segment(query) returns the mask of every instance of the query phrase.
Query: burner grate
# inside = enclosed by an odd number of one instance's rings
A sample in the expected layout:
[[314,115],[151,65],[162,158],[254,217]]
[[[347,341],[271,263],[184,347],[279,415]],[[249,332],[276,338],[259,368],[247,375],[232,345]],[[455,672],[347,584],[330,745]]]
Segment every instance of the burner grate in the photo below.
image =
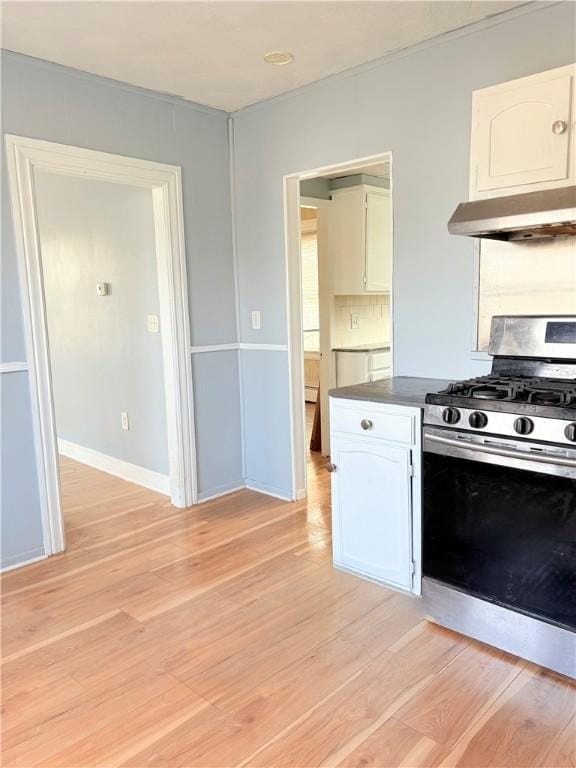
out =
[[501,401],[515,403],[526,403],[537,406],[576,407],[576,379],[555,379],[540,377],[510,377],[489,375],[453,383],[437,394],[490,401]]

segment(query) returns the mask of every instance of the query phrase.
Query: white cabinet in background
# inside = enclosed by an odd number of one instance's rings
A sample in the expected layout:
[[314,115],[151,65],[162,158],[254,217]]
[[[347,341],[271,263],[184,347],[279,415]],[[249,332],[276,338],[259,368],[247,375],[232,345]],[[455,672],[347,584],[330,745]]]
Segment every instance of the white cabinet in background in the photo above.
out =
[[390,190],[364,185],[353,186],[332,192],[331,223],[331,255],[332,293],[339,295],[347,295],[371,292],[384,293],[391,291],[392,243],[392,202]]
[[420,594],[421,575],[420,538],[420,409],[340,399],[330,397],[333,558],[336,567],[402,590]]
[[575,183],[576,164],[574,155],[575,143],[575,95],[576,66],[571,65],[473,92],[470,192],[471,199],[506,194],[515,194]]
[[378,350],[372,351],[354,351],[336,350],[336,387],[347,386],[389,378],[391,374],[391,352]]

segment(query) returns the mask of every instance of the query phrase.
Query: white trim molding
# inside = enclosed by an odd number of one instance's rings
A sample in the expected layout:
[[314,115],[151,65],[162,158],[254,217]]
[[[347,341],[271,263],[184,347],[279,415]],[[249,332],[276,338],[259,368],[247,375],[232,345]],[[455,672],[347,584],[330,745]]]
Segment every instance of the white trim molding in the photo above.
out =
[[[294,501],[295,499],[288,491],[253,480],[247,479],[245,486],[246,489],[265,494],[266,495],[286,501]],[[303,496],[299,498],[304,498]]]
[[[292,499],[303,499],[307,494],[307,471],[305,407],[304,358],[302,323],[300,212],[301,199],[300,192],[300,184],[302,180],[320,177],[335,171],[350,171],[362,166],[381,163],[384,159],[389,161],[392,175],[392,150],[386,150],[377,154],[358,158],[342,163],[337,163],[316,168],[288,174],[283,177],[284,205],[284,230],[286,293],[286,321],[288,329],[289,381],[289,399],[291,454]],[[392,260],[392,289],[390,295],[391,327],[391,350],[394,355],[394,254]],[[317,199],[318,208],[329,201]],[[391,177],[390,194],[393,194],[393,178]]]
[[243,350],[268,351],[275,351],[288,352],[288,345],[284,344],[253,343],[241,342],[235,342],[233,343],[191,346],[190,351],[191,354],[209,353],[226,351]]
[[45,551],[48,556],[61,551],[65,548],[57,462],[58,453],[52,392],[52,387],[35,190],[35,168],[42,168],[54,173],[143,187],[151,190],[153,202],[166,400],[171,499],[174,506],[183,507],[196,503],[197,490],[192,373],[183,216],[181,169],[175,166],[7,134],[5,138],[25,328],[35,442]]
[[198,504],[203,503],[223,497],[246,488],[245,482],[231,482],[214,488],[207,491],[200,491],[198,497]]
[[0,363],[0,373],[28,372],[28,362],[7,362],[5,363]]
[[57,441],[59,452],[62,455],[115,476],[165,495],[170,496],[170,476],[166,475],[117,458],[63,439],[58,437]]
[[223,343],[225,344],[204,345],[190,346],[190,354],[211,353],[216,352],[231,351],[235,351],[239,349],[238,343]]
[[27,566],[46,559],[48,557],[44,552],[43,548],[37,548],[35,549],[4,560],[7,564],[2,566],[0,569],[0,573],[5,573],[22,567]]
[[284,344],[277,344],[255,343],[247,343],[241,342],[239,345],[240,350],[268,351],[273,351],[288,352],[288,345]]

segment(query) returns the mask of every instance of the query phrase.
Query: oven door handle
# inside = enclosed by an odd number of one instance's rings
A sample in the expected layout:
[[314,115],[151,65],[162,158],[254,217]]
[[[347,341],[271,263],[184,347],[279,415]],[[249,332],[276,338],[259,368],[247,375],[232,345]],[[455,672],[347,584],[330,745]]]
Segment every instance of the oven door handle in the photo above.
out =
[[425,440],[463,449],[471,451],[475,451],[487,454],[548,464],[552,464],[576,468],[576,459],[557,455],[536,454],[522,451],[483,444],[431,434],[425,434]]

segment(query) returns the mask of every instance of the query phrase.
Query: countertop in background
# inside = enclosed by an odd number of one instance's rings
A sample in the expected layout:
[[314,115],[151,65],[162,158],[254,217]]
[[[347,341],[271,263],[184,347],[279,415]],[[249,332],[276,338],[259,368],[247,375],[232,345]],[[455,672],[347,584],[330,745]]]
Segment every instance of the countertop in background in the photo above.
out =
[[368,343],[359,345],[340,347],[333,347],[331,351],[338,352],[360,352],[383,351],[390,351],[390,347],[389,343]]

